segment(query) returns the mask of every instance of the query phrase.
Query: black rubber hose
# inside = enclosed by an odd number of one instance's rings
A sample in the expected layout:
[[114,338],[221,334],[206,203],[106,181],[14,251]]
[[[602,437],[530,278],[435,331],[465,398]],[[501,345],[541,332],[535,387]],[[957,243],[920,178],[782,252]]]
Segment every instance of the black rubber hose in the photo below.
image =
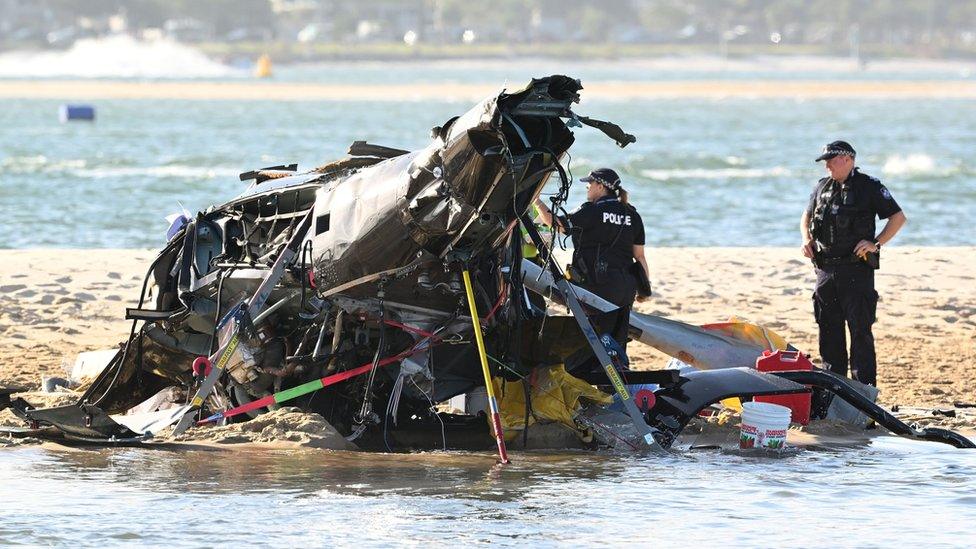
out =
[[873,419],[879,424],[895,434],[906,437],[944,443],[959,448],[976,448],[975,444],[967,438],[954,432],[942,429],[930,428],[919,430],[913,428],[900,420],[889,412],[860,393],[844,380],[846,379],[830,372],[819,370],[768,372],[788,380],[803,384],[816,386],[830,391]]
[[385,316],[382,302],[380,303],[379,330],[379,335],[377,347],[369,374],[367,380],[363,403],[359,415],[359,419],[365,423],[368,419],[367,415],[371,410],[371,406],[372,392],[375,378],[386,342],[386,325],[383,321]]
[[[115,366],[116,370],[111,381],[103,394],[95,402],[90,402],[90,395],[96,387],[94,383],[90,389],[80,398],[79,402],[86,402],[94,406],[99,405],[107,396],[112,387],[114,386],[122,369],[123,364],[127,356],[132,339],[135,334],[138,319],[133,319],[129,336],[121,353],[115,356],[121,358],[113,364],[110,363],[109,367]],[[141,289],[140,297],[137,308],[142,308],[145,301],[145,296],[149,278],[153,273],[159,261],[170,253],[180,242],[174,237],[166,247],[156,257],[150,265],[146,272]],[[185,231],[188,224],[181,230]]]

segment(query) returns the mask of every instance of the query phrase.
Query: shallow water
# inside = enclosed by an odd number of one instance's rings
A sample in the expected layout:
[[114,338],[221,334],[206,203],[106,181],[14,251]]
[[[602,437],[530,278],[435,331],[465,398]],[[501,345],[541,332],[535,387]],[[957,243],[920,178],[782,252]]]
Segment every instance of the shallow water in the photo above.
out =
[[[912,220],[895,242],[899,245],[975,245],[976,237],[968,218],[976,202],[976,167],[971,158],[976,146],[976,102],[959,100],[848,100],[734,99],[722,100],[663,99],[624,101],[584,101],[577,112],[618,122],[639,141],[622,151],[596,130],[578,128],[569,166],[576,178],[600,164],[617,168],[645,220],[648,244],[656,246],[775,246],[796,244],[798,218],[823,167],[812,162],[824,141],[845,136],[860,150],[859,163],[866,172],[882,178]],[[165,216],[185,206],[192,212],[226,200],[244,190],[237,174],[257,167],[296,162],[305,170],[343,155],[350,142],[361,140],[410,149],[427,143],[428,129],[469,108],[469,102],[432,101],[423,103],[393,100],[380,102],[165,101],[99,100],[97,123],[60,124],[57,120],[58,100],[6,100],[0,112],[0,228],[5,236],[0,247],[160,247],[164,242]],[[584,188],[575,184],[570,205],[583,200]]]
[[439,544],[628,545],[700,545],[888,547],[892,546],[963,547],[976,544],[976,452],[882,436],[866,447],[805,450],[781,459],[751,457],[715,451],[680,453],[662,458],[638,458],[591,454],[514,453],[512,465],[498,466],[491,454],[435,453],[400,455],[366,454],[302,450],[185,451],[137,448],[71,451],[33,446],[0,450],[0,544],[210,546],[217,543],[286,546],[330,546],[356,543],[410,545]]

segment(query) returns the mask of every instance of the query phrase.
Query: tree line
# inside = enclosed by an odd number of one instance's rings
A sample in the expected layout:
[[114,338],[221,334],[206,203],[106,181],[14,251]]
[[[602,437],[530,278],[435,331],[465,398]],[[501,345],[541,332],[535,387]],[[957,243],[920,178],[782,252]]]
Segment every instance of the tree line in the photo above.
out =
[[[266,29],[265,36],[278,41],[294,41],[297,24],[319,24],[325,31],[315,36],[319,41],[346,42],[357,40],[398,41],[410,30],[421,42],[450,43],[465,37],[483,42],[542,43],[562,42],[637,43],[846,44],[853,41],[865,44],[916,45],[933,47],[972,46],[976,40],[976,2],[965,0],[599,0],[494,0],[490,3],[460,0],[231,0],[7,0],[7,4],[26,4],[43,12],[53,25],[81,17],[98,18],[123,13],[131,29],[161,27],[168,20],[191,18],[212,27],[216,39],[237,28]],[[372,23],[375,32],[364,33],[363,21]]]

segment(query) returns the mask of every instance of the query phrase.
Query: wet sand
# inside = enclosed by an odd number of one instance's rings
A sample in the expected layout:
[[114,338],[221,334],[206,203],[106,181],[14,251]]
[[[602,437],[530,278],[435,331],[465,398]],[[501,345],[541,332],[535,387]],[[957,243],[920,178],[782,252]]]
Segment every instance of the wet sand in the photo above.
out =
[[[156,253],[149,250],[6,250],[0,251],[0,386],[39,387],[41,376],[65,376],[79,352],[115,347],[126,339],[130,325],[124,318],[124,308],[136,306],[144,271]],[[887,248],[876,282],[881,298],[875,331],[879,361],[880,402],[888,406],[951,407],[954,401],[976,402],[976,254],[973,248],[895,247]],[[731,314],[758,322],[783,335],[792,344],[816,358],[816,326],[812,316],[811,293],[814,278],[810,265],[793,248],[648,248],[655,295],[637,310],[697,324],[726,321]],[[638,369],[662,368],[668,357],[637,342],[629,348]]]
[[[478,100],[498,92],[500,87],[494,84],[426,83],[382,85],[297,83],[242,80],[235,82],[71,80],[15,80],[0,82],[0,98],[82,100],[115,99],[249,100],[300,101],[414,101],[438,99],[465,101]],[[738,98],[793,98],[802,99],[868,97],[873,98],[910,99],[953,98],[976,99],[976,82],[949,80],[893,81],[875,80],[855,81],[701,80],[697,81],[654,81],[585,83],[586,99],[624,100],[629,99],[700,98],[707,99]],[[522,84],[511,84],[511,89],[517,89]]]

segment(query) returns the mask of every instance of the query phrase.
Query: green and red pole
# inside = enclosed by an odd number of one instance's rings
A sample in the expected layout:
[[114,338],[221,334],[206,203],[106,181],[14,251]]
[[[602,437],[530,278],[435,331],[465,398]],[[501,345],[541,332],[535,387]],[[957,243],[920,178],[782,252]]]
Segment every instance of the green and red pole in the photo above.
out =
[[[311,381],[279,392],[222,412],[217,413],[197,422],[197,425],[203,425],[242,414],[247,412],[281,403],[341,382],[368,372],[373,368],[373,363],[369,362],[361,366],[342,372]],[[398,361],[416,352],[416,347],[399,354],[380,360],[377,366],[381,367]]]

